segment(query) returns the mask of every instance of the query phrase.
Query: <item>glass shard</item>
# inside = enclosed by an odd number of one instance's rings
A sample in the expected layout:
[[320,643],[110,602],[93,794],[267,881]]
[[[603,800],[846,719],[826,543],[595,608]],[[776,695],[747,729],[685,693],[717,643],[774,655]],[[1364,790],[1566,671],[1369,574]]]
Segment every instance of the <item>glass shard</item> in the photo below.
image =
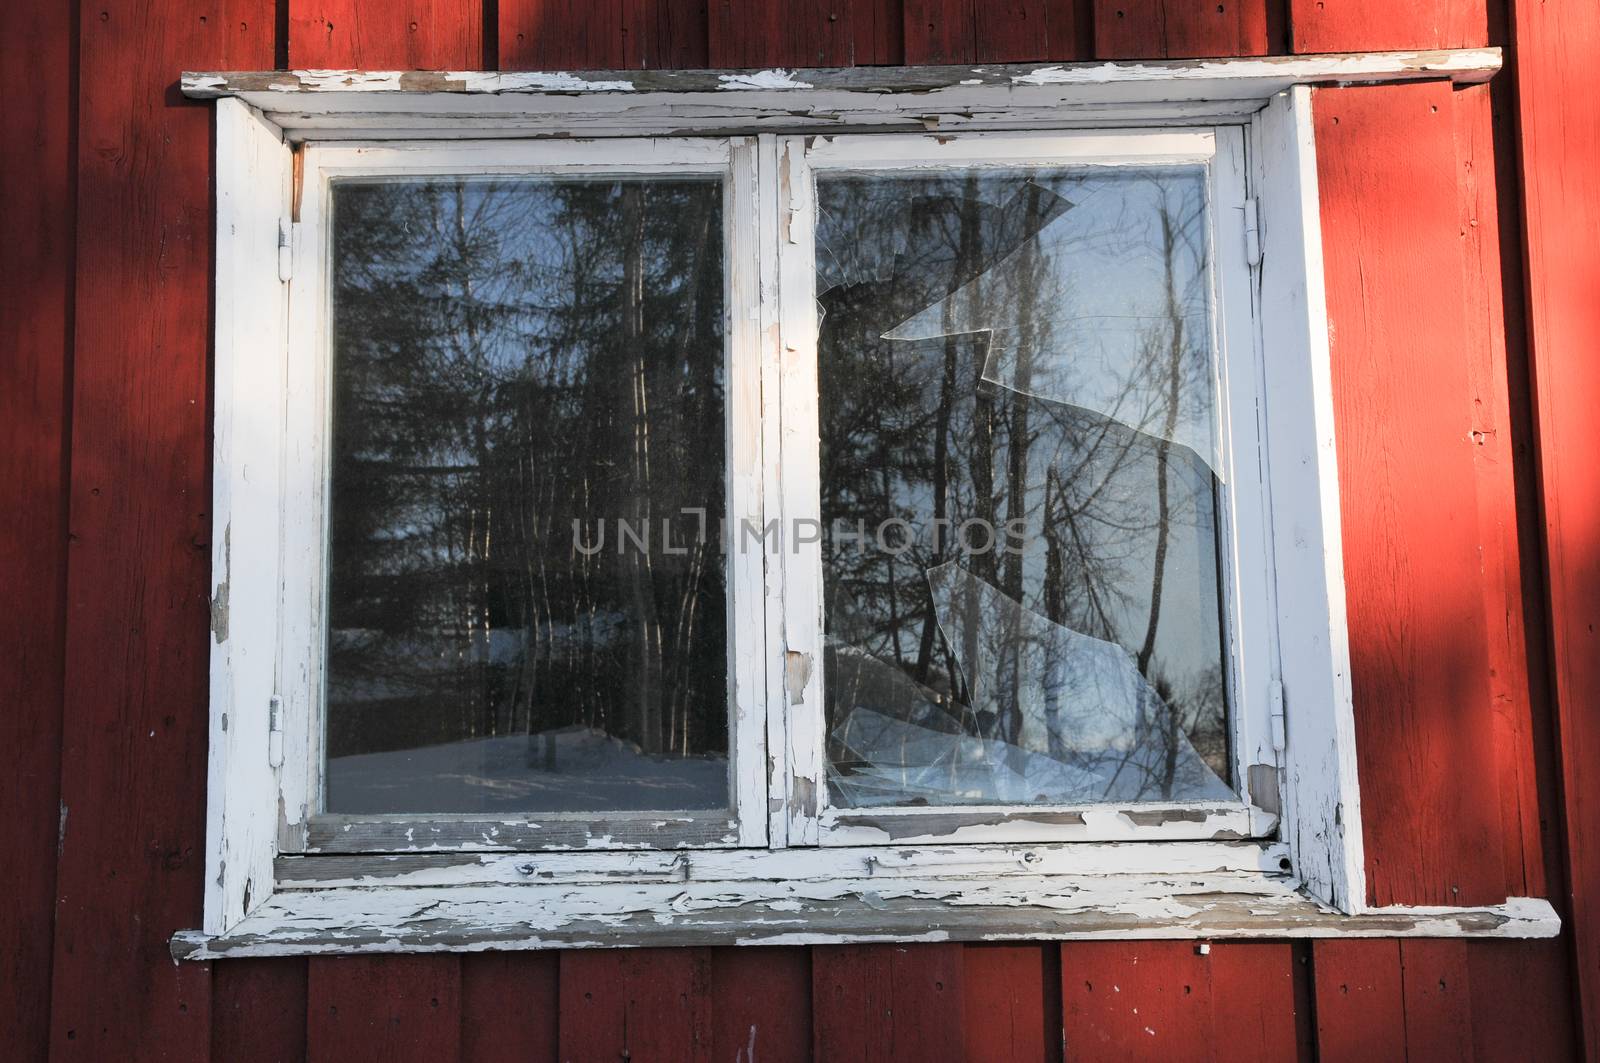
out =
[[1217,799],[1231,795],[1213,425],[1216,410],[1203,170],[1039,170],[820,176],[818,258],[847,245],[857,260],[887,266],[845,273],[822,295],[819,340],[829,778],[836,804],[945,804]]
[[1221,474],[1214,406],[1205,186],[1199,173],[1099,180],[1077,191],[1072,210],[1062,212],[989,269],[885,332],[885,339],[929,339],[953,333],[989,333],[991,343],[982,378],[994,384],[1051,401],[1073,405],[1183,446]]
[[345,813],[529,812],[710,809],[729,807],[725,579],[719,548],[703,532],[720,524],[725,490],[722,187],[717,179],[442,178],[336,182],[333,193],[332,303],[334,380],[326,696],[325,811]]

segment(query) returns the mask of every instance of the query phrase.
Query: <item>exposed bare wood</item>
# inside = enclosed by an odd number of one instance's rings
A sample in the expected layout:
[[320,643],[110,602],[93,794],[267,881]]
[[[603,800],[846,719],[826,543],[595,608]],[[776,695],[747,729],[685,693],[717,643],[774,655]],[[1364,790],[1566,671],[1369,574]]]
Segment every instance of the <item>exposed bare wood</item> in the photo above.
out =
[[569,886],[383,888],[280,893],[226,936],[181,933],[172,940],[175,958],[200,960],[232,956],[727,944],[802,944],[822,942],[1168,938],[1439,937],[1549,937],[1558,933],[1560,922],[1545,900],[1517,898],[1489,908],[1381,908],[1347,917],[1302,895],[1292,880],[1223,874],[1168,877],[1037,877],[953,884],[925,879],[763,883],[736,890],[719,883],[617,884],[602,891]]
[[1487,80],[1502,64],[1498,47],[1224,59],[1050,64],[1014,64],[812,69],[567,72],[534,72],[303,70],[239,72],[188,72],[181,78],[184,93],[197,99],[270,92],[275,95],[368,93],[549,95],[645,92],[696,93],[759,90],[795,93],[813,90],[894,93],[924,93],[965,86],[1097,86],[1144,82],[1191,82],[1208,88],[1221,81],[1258,83],[1252,95],[1265,96],[1297,83],[1368,83],[1442,77],[1468,84]]

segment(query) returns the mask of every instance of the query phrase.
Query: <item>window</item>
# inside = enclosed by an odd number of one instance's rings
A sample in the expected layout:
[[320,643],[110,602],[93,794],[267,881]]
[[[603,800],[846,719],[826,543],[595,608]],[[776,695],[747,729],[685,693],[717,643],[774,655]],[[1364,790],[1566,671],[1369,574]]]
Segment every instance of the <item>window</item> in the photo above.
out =
[[268,117],[236,99],[219,104],[217,521],[210,890],[201,955],[258,949],[884,937],[1127,932],[1153,916],[1184,933],[1302,927],[1363,906],[1307,89],[1277,89],[1228,108],[1174,104],[1016,130],[907,128],[904,102],[852,129],[750,133],[737,102],[708,103],[687,136],[679,100],[596,139],[530,138],[515,124],[482,139],[388,128],[389,109],[351,110],[341,131],[310,100]]

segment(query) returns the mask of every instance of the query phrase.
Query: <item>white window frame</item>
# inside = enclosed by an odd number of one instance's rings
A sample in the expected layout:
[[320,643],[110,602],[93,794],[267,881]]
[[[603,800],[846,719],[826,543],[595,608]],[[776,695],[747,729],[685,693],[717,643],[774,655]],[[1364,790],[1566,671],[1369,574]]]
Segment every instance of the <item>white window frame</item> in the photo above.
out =
[[1222,459],[1219,515],[1232,775],[1242,799],[1230,802],[1163,802],[852,809],[829,807],[824,760],[823,669],[809,664],[822,659],[822,544],[797,543],[783,551],[777,584],[783,638],[774,653],[800,653],[805,683],[771,702],[773,748],[788,740],[784,770],[774,770],[774,837],[795,845],[933,844],[955,842],[1161,841],[1272,837],[1278,824],[1280,749],[1274,748],[1271,691],[1277,682],[1270,578],[1258,560],[1271,555],[1261,451],[1260,388],[1246,218],[1249,208],[1244,125],[1210,127],[1059,131],[1048,133],[879,134],[776,138],[772,175],[788,238],[776,246],[780,316],[780,408],[766,411],[781,427],[780,475],[773,482],[784,528],[821,524],[817,476],[818,432],[813,188],[815,174],[1018,167],[1115,168],[1198,166],[1205,167],[1210,265]]
[[[1481,909],[1372,909],[1366,904],[1344,610],[1333,419],[1309,85],[1318,81],[1446,76],[1483,81],[1498,64],[1498,53],[1480,51],[1192,64],[941,70],[611,76],[285,73],[186,76],[186,92],[217,98],[217,294],[212,681],[205,923],[173,941],[179,956],[675,943],[1136,936],[1549,935],[1560,925],[1546,902],[1521,898]],[[817,517],[816,346],[808,170],[1003,162],[1091,164],[1208,159],[1214,250],[1229,553],[1272,562],[1226,564],[1235,775],[1247,798],[1236,805],[958,809],[854,813],[828,808],[822,763],[820,551],[814,543],[753,559],[730,550],[732,769],[738,816],[710,824],[698,817],[443,817],[316,819],[323,584],[328,380],[326,208],[328,181],[344,173],[713,172],[727,173],[729,516]],[[528,139],[579,130],[595,139]]]
[[431,175],[622,176],[703,175],[722,179],[725,192],[722,239],[727,250],[726,293],[728,313],[726,510],[733,522],[761,523],[762,507],[761,455],[755,439],[737,428],[760,422],[760,341],[750,323],[759,298],[753,287],[757,259],[753,137],[553,141],[500,140],[307,145],[300,161],[299,220],[291,224],[294,273],[289,286],[288,437],[300,441],[286,479],[280,549],[296,563],[286,576],[278,609],[289,632],[284,639],[284,670],[307,681],[281,684],[287,748],[280,793],[292,826],[280,841],[282,852],[327,853],[415,851],[418,847],[504,849],[723,847],[765,845],[766,770],[764,713],[763,574],[760,555],[728,551],[730,814],[657,810],[609,814],[555,813],[518,817],[495,814],[344,816],[321,813],[324,721],[322,704],[327,510],[332,373],[330,212],[333,183],[342,178],[426,177]]

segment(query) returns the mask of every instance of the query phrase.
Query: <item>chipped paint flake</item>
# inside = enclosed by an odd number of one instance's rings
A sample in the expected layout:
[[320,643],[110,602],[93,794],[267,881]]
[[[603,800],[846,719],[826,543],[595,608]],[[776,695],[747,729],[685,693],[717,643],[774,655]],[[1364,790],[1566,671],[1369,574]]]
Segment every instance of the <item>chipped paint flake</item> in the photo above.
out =
[[609,79],[592,79],[568,72],[506,72],[452,71],[445,75],[447,80],[459,83],[466,93],[592,92],[633,92],[637,88],[632,81]]
[[781,69],[771,69],[751,72],[740,72],[718,75],[719,89],[726,90],[742,90],[746,89],[779,90],[810,89],[815,85],[797,79],[792,71]]

